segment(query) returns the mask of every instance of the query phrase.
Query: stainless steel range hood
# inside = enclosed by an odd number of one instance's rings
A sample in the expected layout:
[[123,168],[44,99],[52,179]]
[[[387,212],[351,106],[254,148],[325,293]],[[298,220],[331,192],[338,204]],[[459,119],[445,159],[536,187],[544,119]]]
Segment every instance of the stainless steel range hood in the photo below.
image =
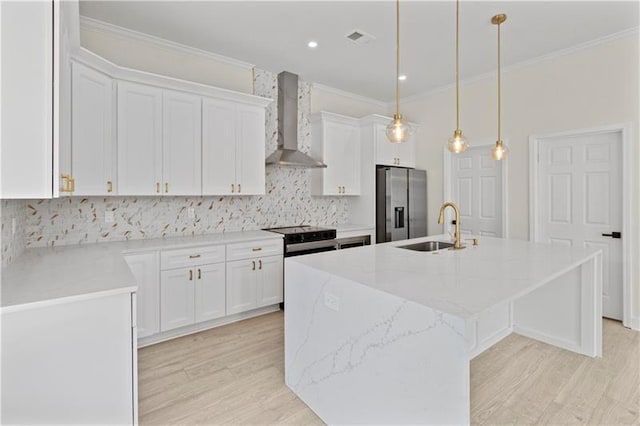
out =
[[284,71],[278,74],[278,109],[277,113],[278,125],[278,146],[275,152],[269,155],[266,160],[266,164],[294,167],[315,168],[322,168],[327,167],[325,164],[299,151],[297,138],[298,132],[298,75]]

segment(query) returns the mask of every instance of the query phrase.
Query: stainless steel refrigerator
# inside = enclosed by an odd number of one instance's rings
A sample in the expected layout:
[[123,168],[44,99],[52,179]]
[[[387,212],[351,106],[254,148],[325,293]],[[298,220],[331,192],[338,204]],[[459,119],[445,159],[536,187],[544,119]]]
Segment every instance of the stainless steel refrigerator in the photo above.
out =
[[376,171],[376,243],[401,240],[426,236],[427,230],[426,171],[421,170],[384,166],[377,166]]

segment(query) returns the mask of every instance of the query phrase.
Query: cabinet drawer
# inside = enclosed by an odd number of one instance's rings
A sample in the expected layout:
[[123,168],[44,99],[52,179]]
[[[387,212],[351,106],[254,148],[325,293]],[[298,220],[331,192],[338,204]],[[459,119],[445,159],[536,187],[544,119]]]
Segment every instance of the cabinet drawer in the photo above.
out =
[[225,245],[216,245],[218,246],[200,247],[171,250],[166,250],[161,252],[161,269],[165,270],[199,265],[223,262],[225,261]]
[[276,240],[268,240],[249,242],[230,244],[227,245],[227,260],[231,261],[235,260],[283,254],[283,242],[281,238]]

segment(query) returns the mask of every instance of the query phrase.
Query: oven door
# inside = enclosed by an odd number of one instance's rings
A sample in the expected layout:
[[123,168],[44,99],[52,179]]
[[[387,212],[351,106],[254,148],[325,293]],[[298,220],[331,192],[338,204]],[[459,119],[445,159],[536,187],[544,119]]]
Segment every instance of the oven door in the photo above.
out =
[[309,254],[330,251],[334,251],[338,249],[338,245],[337,240],[330,240],[315,241],[311,242],[291,244],[285,245],[285,252],[284,257],[289,257]]

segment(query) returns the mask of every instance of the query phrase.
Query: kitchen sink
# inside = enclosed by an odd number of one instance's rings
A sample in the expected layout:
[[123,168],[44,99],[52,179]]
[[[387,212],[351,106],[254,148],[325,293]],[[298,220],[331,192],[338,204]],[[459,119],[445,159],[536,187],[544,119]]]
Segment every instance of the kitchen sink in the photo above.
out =
[[415,251],[430,252],[444,249],[448,248],[453,247],[454,243],[435,241],[428,241],[402,246],[398,246],[396,247]]

